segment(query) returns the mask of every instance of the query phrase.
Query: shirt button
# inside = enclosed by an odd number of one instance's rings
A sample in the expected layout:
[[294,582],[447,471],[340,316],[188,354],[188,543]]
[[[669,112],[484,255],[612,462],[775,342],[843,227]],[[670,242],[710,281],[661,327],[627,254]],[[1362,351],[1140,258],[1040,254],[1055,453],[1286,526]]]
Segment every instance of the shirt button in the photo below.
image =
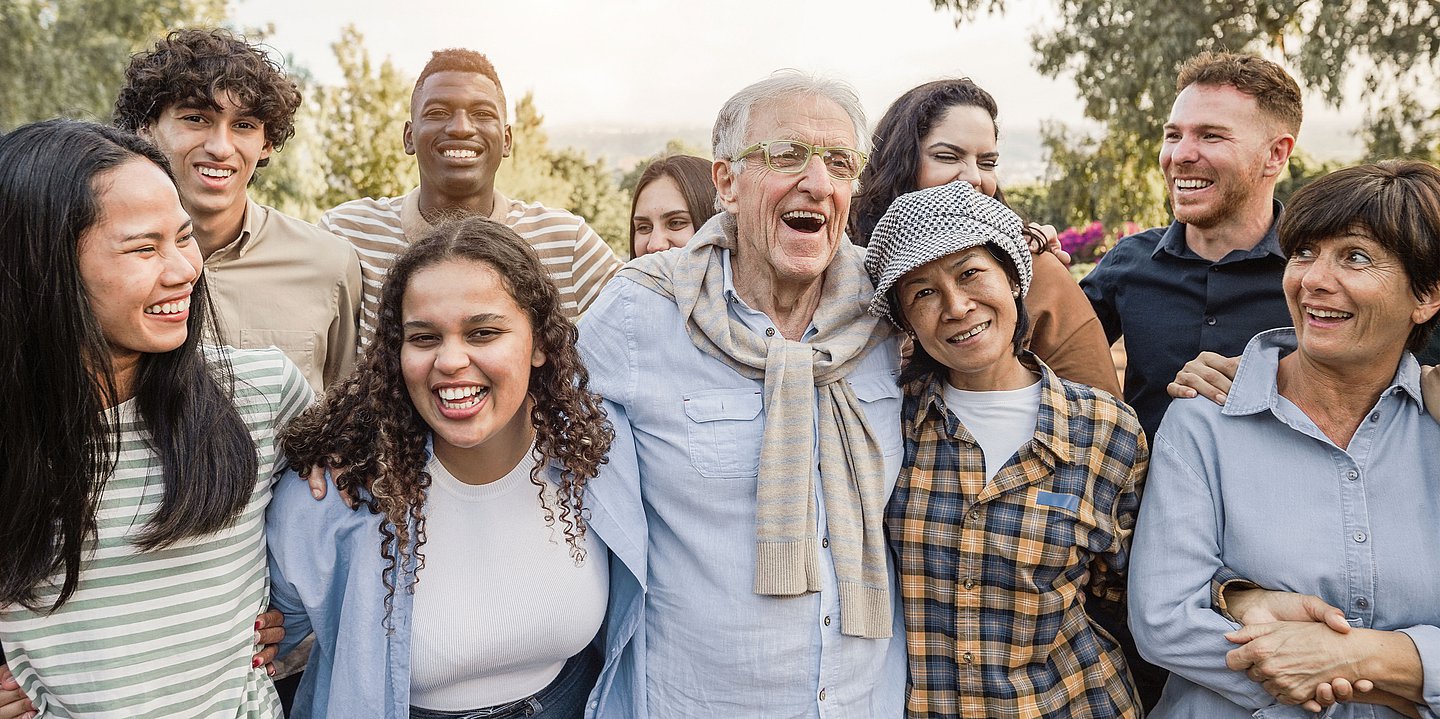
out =
[[827,615],[823,619],[823,625],[827,627],[831,625],[831,617]]
[[962,661],[967,664],[973,663],[973,657],[972,653],[967,651],[962,654]]
[[1356,606],[1363,609],[1368,607],[1369,605],[1368,599],[1364,597],[1359,597],[1355,602]]
[[766,336],[769,337],[773,337],[775,334],[775,330],[772,326],[772,328],[767,328],[766,331]]
[[980,514],[978,509],[972,509],[969,513],[969,518],[973,520],[978,520],[980,515]]
[[1206,316],[1204,321],[1207,325],[1212,326],[1216,325],[1217,319],[1213,316]]
[[1351,481],[1356,481],[1359,477],[1359,471],[1351,470],[1346,473],[1346,478]]
[[820,701],[825,701],[826,695],[826,690],[822,688],[817,696]]
[[823,537],[822,540],[821,544],[822,548],[828,548],[828,537]]
[[1353,537],[1356,542],[1361,543],[1365,542],[1368,536],[1363,532],[1358,531],[1354,533]]
[[962,586],[967,590],[971,590],[975,587],[976,583],[974,578],[968,577],[963,580]]
[[1371,422],[1378,422],[1380,418],[1379,412],[1374,412],[1369,418]]

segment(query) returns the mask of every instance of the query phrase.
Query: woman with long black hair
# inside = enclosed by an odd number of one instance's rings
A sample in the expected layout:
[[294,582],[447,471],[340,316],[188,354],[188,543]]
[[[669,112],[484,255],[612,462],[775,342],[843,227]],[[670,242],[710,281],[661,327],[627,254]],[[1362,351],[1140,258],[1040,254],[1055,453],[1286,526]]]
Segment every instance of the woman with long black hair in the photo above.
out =
[[102,717],[280,717],[280,706],[272,684],[253,656],[257,615],[267,600],[263,515],[278,460],[273,429],[300,412],[312,394],[299,370],[278,351],[241,351],[201,346],[209,319],[200,254],[163,155],[137,136],[95,124],[56,119],[21,127],[0,141],[0,415],[6,419],[0,442],[0,535],[6,570],[0,574],[0,640],[16,680],[40,715]]

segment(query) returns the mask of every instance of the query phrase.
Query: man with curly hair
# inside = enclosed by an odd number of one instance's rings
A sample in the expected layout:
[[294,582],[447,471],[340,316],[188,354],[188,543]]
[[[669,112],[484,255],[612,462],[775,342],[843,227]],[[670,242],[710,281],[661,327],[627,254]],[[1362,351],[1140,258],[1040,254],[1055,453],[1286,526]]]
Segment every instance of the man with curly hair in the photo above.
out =
[[398,197],[355,199],[330,210],[321,218],[321,226],[345,238],[358,249],[366,282],[360,323],[362,345],[373,336],[383,278],[397,256],[441,220],[460,215],[478,214],[507,225],[533,246],[561,293],[562,310],[573,319],[588,307],[622,263],[584,219],[567,211],[507,198],[495,188],[495,177],[502,160],[511,154],[512,140],[503,88],[495,68],[485,55],[468,49],[447,49],[434,52],[415,83],[402,139],[406,153],[417,157],[420,187]]
[[297,363],[317,392],[352,369],[356,352],[361,279],[358,255],[348,243],[316,227],[252,200],[246,191],[258,172],[294,133],[294,116],[302,98],[294,82],[258,47],[221,30],[186,29],[172,32],[148,51],[132,57],[114,110],[114,123],[155,143],[168,156],[183,206],[193,219],[194,237],[205,259],[205,277],[215,308],[221,343],[242,348],[278,347]]

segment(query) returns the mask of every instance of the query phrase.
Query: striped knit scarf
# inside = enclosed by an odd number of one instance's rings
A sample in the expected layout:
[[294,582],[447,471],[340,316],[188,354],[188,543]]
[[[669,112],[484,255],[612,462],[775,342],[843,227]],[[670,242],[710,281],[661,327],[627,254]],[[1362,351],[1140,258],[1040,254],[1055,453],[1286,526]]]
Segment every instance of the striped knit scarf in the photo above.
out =
[[867,352],[887,337],[887,326],[865,311],[873,290],[859,256],[846,241],[826,271],[823,295],[812,321],[819,334],[809,343],[790,341],[781,336],[760,337],[730,316],[724,294],[722,252],[736,249],[734,218],[722,212],[701,228],[684,249],[643,256],[621,269],[620,274],[676,302],[694,346],[751,379],[763,379],[765,422],[757,488],[755,593],[790,597],[820,590],[812,412],[815,388],[820,392],[819,455],[829,539],[839,589],[842,634],[870,638],[890,638],[892,618],[883,521],[885,481],[882,448],[846,378]]

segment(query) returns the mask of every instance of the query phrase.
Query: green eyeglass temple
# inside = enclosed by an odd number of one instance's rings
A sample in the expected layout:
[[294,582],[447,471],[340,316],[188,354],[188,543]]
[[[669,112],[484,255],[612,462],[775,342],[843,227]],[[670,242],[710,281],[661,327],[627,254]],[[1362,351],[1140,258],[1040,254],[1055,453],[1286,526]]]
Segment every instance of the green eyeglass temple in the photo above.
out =
[[[811,157],[820,155],[824,161],[826,153],[833,151],[847,153],[854,156],[855,161],[853,168],[840,167],[824,163],[828,174],[837,179],[848,180],[857,179],[868,159],[868,155],[856,149],[842,146],[814,146],[797,140],[766,140],[754,144],[744,149],[731,160],[738,161],[758,151],[763,151],[766,164],[771,170],[786,174],[797,174],[804,171]],[[791,166],[777,166],[770,151],[771,145],[788,145],[804,149],[807,153],[803,160]]]

